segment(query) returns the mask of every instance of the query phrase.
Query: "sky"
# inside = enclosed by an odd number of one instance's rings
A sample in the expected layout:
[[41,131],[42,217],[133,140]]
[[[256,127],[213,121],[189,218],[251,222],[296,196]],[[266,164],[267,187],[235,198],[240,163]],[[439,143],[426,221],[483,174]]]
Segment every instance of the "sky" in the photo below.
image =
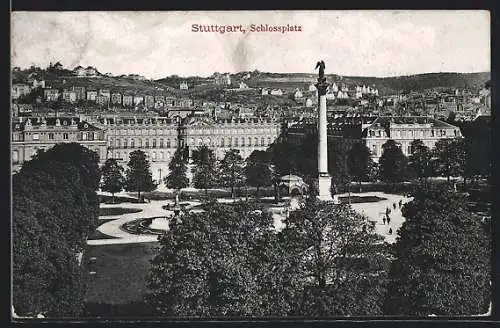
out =
[[[118,12],[12,12],[11,17],[11,65],[24,68],[34,65],[44,67],[59,61],[67,68],[94,66],[102,73],[123,74],[137,74],[156,79],[171,75],[188,76],[209,76],[216,72],[234,72],[259,70],[265,72],[315,73],[314,66],[319,59],[326,63],[325,74],[336,74],[350,76],[394,76],[436,72],[477,72],[490,71],[490,18],[488,10],[468,10],[348,11],[319,11],[222,11],[168,12],[164,11]],[[246,33],[192,32],[192,24],[207,25],[242,25]],[[286,25],[301,26],[301,31],[281,33],[277,32],[250,32],[250,24],[275,26]]]

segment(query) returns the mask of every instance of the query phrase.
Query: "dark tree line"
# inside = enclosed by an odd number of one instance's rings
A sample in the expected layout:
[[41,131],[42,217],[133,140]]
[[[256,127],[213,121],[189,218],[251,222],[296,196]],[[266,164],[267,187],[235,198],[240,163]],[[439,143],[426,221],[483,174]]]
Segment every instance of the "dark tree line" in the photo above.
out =
[[80,267],[77,255],[85,249],[87,236],[96,229],[99,203],[96,191],[100,176],[98,165],[98,157],[96,153],[74,143],[57,145],[45,152],[39,152],[32,160],[25,163],[19,173],[13,175],[13,210],[12,221],[13,243],[13,305],[17,314],[32,316],[40,313],[51,317],[74,316],[81,314],[83,307],[83,299],[86,288],[86,280]]

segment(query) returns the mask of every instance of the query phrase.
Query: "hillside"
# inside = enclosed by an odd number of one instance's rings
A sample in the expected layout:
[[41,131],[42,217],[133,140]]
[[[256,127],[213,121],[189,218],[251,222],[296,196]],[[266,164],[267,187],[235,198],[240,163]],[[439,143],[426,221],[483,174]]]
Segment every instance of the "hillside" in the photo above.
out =
[[[350,76],[326,75],[328,82],[339,82],[354,85],[356,84],[376,87],[382,95],[393,94],[400,92],[420,91],[437,88],[452,88],[478,90],[483,86],[485,82],[491,79],[491,72],[483,72],[479,73],[430,73],[406,76],[378,78],[380,77],[372,77]],[[253,74],[249,79],[245,81],[250,87],[263,87],[288,89],[303,88],[316,81],[317,75],[313,74],[297,73],[262,73]]]

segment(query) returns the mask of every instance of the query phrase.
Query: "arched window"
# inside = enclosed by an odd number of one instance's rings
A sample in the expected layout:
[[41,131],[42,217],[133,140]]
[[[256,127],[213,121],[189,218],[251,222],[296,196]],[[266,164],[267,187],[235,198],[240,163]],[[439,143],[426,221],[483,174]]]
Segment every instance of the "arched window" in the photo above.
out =
[[162,139],[160,139],[160,148],[164,148],[164,140]]
[[145,140],[145,148],[149,148],[149,140],[147,137]]
[[12,153],[12,160],[15,164],[16,163],[19,161],[18,151],[16,150],[15,149]]
[[193,136],[191,139],[191,145],[194,146],[195,144],[195,140]]
[[127,152],[124,151],[123,154],[123,159],[126,160],[128,159],[128,155]]
[[131,143],[130,147],[133,148],[135,147],[135,139],[133,138],[131,139]]
[[228,137],[228,147],[231,147],[232,145],[232,138],[230,137]]
[[171,146],[171,139],[167,139],[167,148],[170,148]]
[[263,136],[261,139],[261,146],[265,146],[265,139]]
[[238,140],[240,140],[236,137],[235,136],[234,145],[236,147],[238,147]]
[[252,146],[252,138],[250,137],[248,137],[248,146]]
[[243,136],[241,139],[241,146],[244,147],[245,145],[245,139]]
[[124,139],[124,145],[123,143],[125,149],[126,148],[128,147],[128,139]]
[[160,160],[164,160],[164,154],[161,150],[160,155]]
[[142,138],[139,138],[138,141],[138,147],[141,148],[143,147],[143,142]]
[[258,146],[259,141],[257,137],[255,137],[254,140],[254,146]]
[[156,160],[156,153],[154,150],[152,153],[152,160]]

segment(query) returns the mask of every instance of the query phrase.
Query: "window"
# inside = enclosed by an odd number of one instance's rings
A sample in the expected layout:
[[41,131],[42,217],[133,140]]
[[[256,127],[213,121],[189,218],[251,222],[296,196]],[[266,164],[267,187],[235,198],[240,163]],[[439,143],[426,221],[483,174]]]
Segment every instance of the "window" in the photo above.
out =
[[118,139],[116,141],[116,145],[119,149],[121,146],[121,141],[122,140]]
[[234,141],[234,146],[237,147],[238,147],[238,138],[236,137]]
[[12,153],[12,160],[15,164],[16,163],[19,161],[18,155],[18,151],[16,150],[15,149]]
[[156,160],[156,153],[154,150],[152,153],[152,160]]
[[145,148],[149,148],[149,139],[146,138],[145,141]]
[[142,148],[143,144],[143,142],[142,138],[139,138],[138,141],[138,147],[141,148]]
[[120,158],[120,153],[117,151],[115,154],[116,159],[117,158]]
[[376,145],[372,145],[372,151],[375,156],[377,156],[377,149]]
[[433,130],[431,130],[431,136],[434,137],[435,135],[435,131]]
[[49,141],[50,140],[54,140],[54,133],[49,133],[48,136]]
[[412,152],[411,145],[407,147],[407,154],[411,154]]
[[228,137],[228,147],[231,147],[232,145],[232,138],[230,137]]
[[153,139],[152,142],[152,147],[155,148],[156,148],[156,139]]
[[225,138],[221,138],[221,147],[224,147],[225,146],[224,139]]
[[160,159],[163,160],[164,160],[164,153],[162,152],[160,152]]
[[254,146],[258,146],[259,141],[257,137],[255,137],[254,140]]
[[85,132],[83,133],[82,134],[82,140],[87,140],[87,133]]
[[39,134],[38,133],[34,133],[33,136],[33,140],[39,140]]
[[271,143],[271,138],[269,137],[268,136],[267,143],[269,146],[272,142]]
[[124,139],[124,141],[123,145],[125,149],[128,147],[128,139]]
[[264,146],[265,144],[265,139],[263,136],[261,139],[261,146]]
[[132,138],[131,141],[130,147],[133,148],[135,147],[135,139]]
[[195,140],[193,136],[191,139],[190,145],[191,144],[193,147],[195,144]]
[[164,148],[164,140],[162,139],[160,139],[160,148]]
[[171,148],[171,139],[167,139],[167,148]]
[[98,134],[99,133],[95,132],[93,134],[93,140],[98,140]]
[[70,139],[69,138],[68,133],[64,133],[63,135],[63,139],[66,140]]
[[245,144],[245,139],[243,136],[241,139],[241,146],[243,146],[244,148]]
[[252,141],[251,143],[252,140],[251,137],[248,137],[248,146],[251,146],[252,145]]

